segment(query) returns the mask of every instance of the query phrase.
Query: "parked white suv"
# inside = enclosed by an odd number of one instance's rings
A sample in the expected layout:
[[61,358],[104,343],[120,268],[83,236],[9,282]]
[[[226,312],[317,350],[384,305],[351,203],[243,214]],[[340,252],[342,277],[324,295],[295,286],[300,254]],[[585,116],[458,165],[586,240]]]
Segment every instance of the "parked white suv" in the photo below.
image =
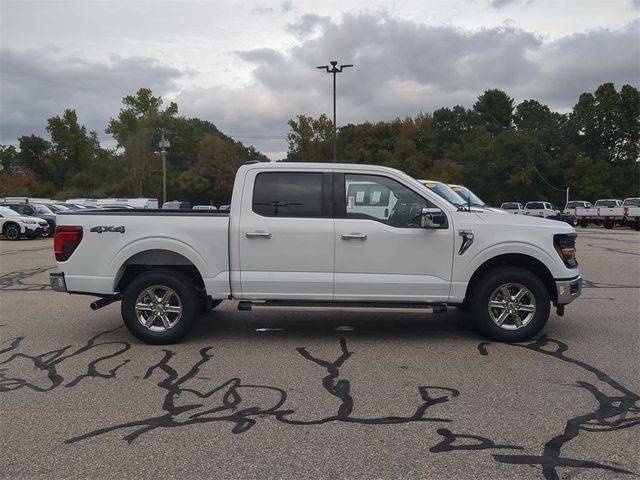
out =
[[22,237],[33,238],[47,234],[49,229],[48,224],[45,220],[35,217],[27,217],[23,216],[11,209],[6,207],[0,206],[0,231],[8,240],[16,240]]

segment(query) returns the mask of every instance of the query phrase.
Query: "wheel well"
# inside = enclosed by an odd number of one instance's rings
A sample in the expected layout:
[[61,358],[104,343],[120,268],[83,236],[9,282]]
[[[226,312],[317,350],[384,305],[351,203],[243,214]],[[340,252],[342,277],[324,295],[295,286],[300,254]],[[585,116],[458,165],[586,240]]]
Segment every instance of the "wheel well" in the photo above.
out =
[[481,278],[486,273],[497,268],[508,266],[522,268],[531,272],[541,279],[548,291],[551,299],[555,303],[557,300],[557,293],[553,277],[547,268],[543,263],[536,259],[527,255],[519,254],[506,254],[492,258],[481,265],[474,273],[471,278],[466,290],[465,301],[468,299],[470,293]]
[[123,292],[132,280],[141,274],[151,270],[171,270],[178,271],[192,281],[194,285],[201,295],[205,295],[204,281],[197,267],[187,258],[173,251],[158,249],[144,251],[134,255],[127,260],[120,269],[116,278],[115,292]]

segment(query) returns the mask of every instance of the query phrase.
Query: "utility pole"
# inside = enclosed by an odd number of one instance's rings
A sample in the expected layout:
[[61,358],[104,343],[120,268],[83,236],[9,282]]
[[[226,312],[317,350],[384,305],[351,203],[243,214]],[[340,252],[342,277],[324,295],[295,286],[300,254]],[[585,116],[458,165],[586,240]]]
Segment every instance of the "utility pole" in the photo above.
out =
[[325,69],[327,73],[333,74],[333,162],[336,163],[337,132],[336,123],[336,73],[342,73],[344,68],[353,67],[353,64],[349,64],[341,65],[337,68],[338,61],[330,61],[330,65],[318,66],[315,68],[321,69]]
[[162,159],[163,181],[163,203],[167,202],[166,191],[166,147],[170,146],[169,140],[165,140],[165,129],[161,129],[161,139],[159,143],[160,151]]

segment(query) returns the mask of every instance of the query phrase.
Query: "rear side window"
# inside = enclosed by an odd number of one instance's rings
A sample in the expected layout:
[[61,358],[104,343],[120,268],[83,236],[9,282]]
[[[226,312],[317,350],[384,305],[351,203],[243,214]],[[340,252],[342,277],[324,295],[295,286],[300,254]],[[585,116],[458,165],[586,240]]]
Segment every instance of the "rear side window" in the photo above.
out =
[[295,217],[316,218],[328,215],[323,215],[323,174],[314,172],[269,172],[258,174],[255,181],[253,196],[253,210],[256,214],[267,217]]

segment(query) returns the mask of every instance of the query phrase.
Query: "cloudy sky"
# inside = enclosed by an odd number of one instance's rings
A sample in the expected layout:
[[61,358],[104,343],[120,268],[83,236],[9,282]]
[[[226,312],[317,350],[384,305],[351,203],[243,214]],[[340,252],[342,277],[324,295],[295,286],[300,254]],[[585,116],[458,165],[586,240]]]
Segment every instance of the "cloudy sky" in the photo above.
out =
[[640,86],[640,0],[520,0],[412,1],[344,0],[288,1],[88,0],[76,1],[0,0],[0,144],[15,144],[19,136],[34,133],[45,136],[46,118],[75,107],[81,122],[97,132],[106,147],[115,144],[104,132],[109,118],[118,114],[122,97],[146,86],[167,100],[177,101],[181,114],[209,120],[227,134],[277,159],[286,155],[287,120],[299,114],[331,114],[331,76],[314,68],[333,60],[356,65],[338,77],[338,125],[353,122],[386,120],[459,104],[471,106],[478,95],[488,88],[501,88],[519,101],[533,97],[562,112],[572,108],[581,92],[592,91],[602,82]]

